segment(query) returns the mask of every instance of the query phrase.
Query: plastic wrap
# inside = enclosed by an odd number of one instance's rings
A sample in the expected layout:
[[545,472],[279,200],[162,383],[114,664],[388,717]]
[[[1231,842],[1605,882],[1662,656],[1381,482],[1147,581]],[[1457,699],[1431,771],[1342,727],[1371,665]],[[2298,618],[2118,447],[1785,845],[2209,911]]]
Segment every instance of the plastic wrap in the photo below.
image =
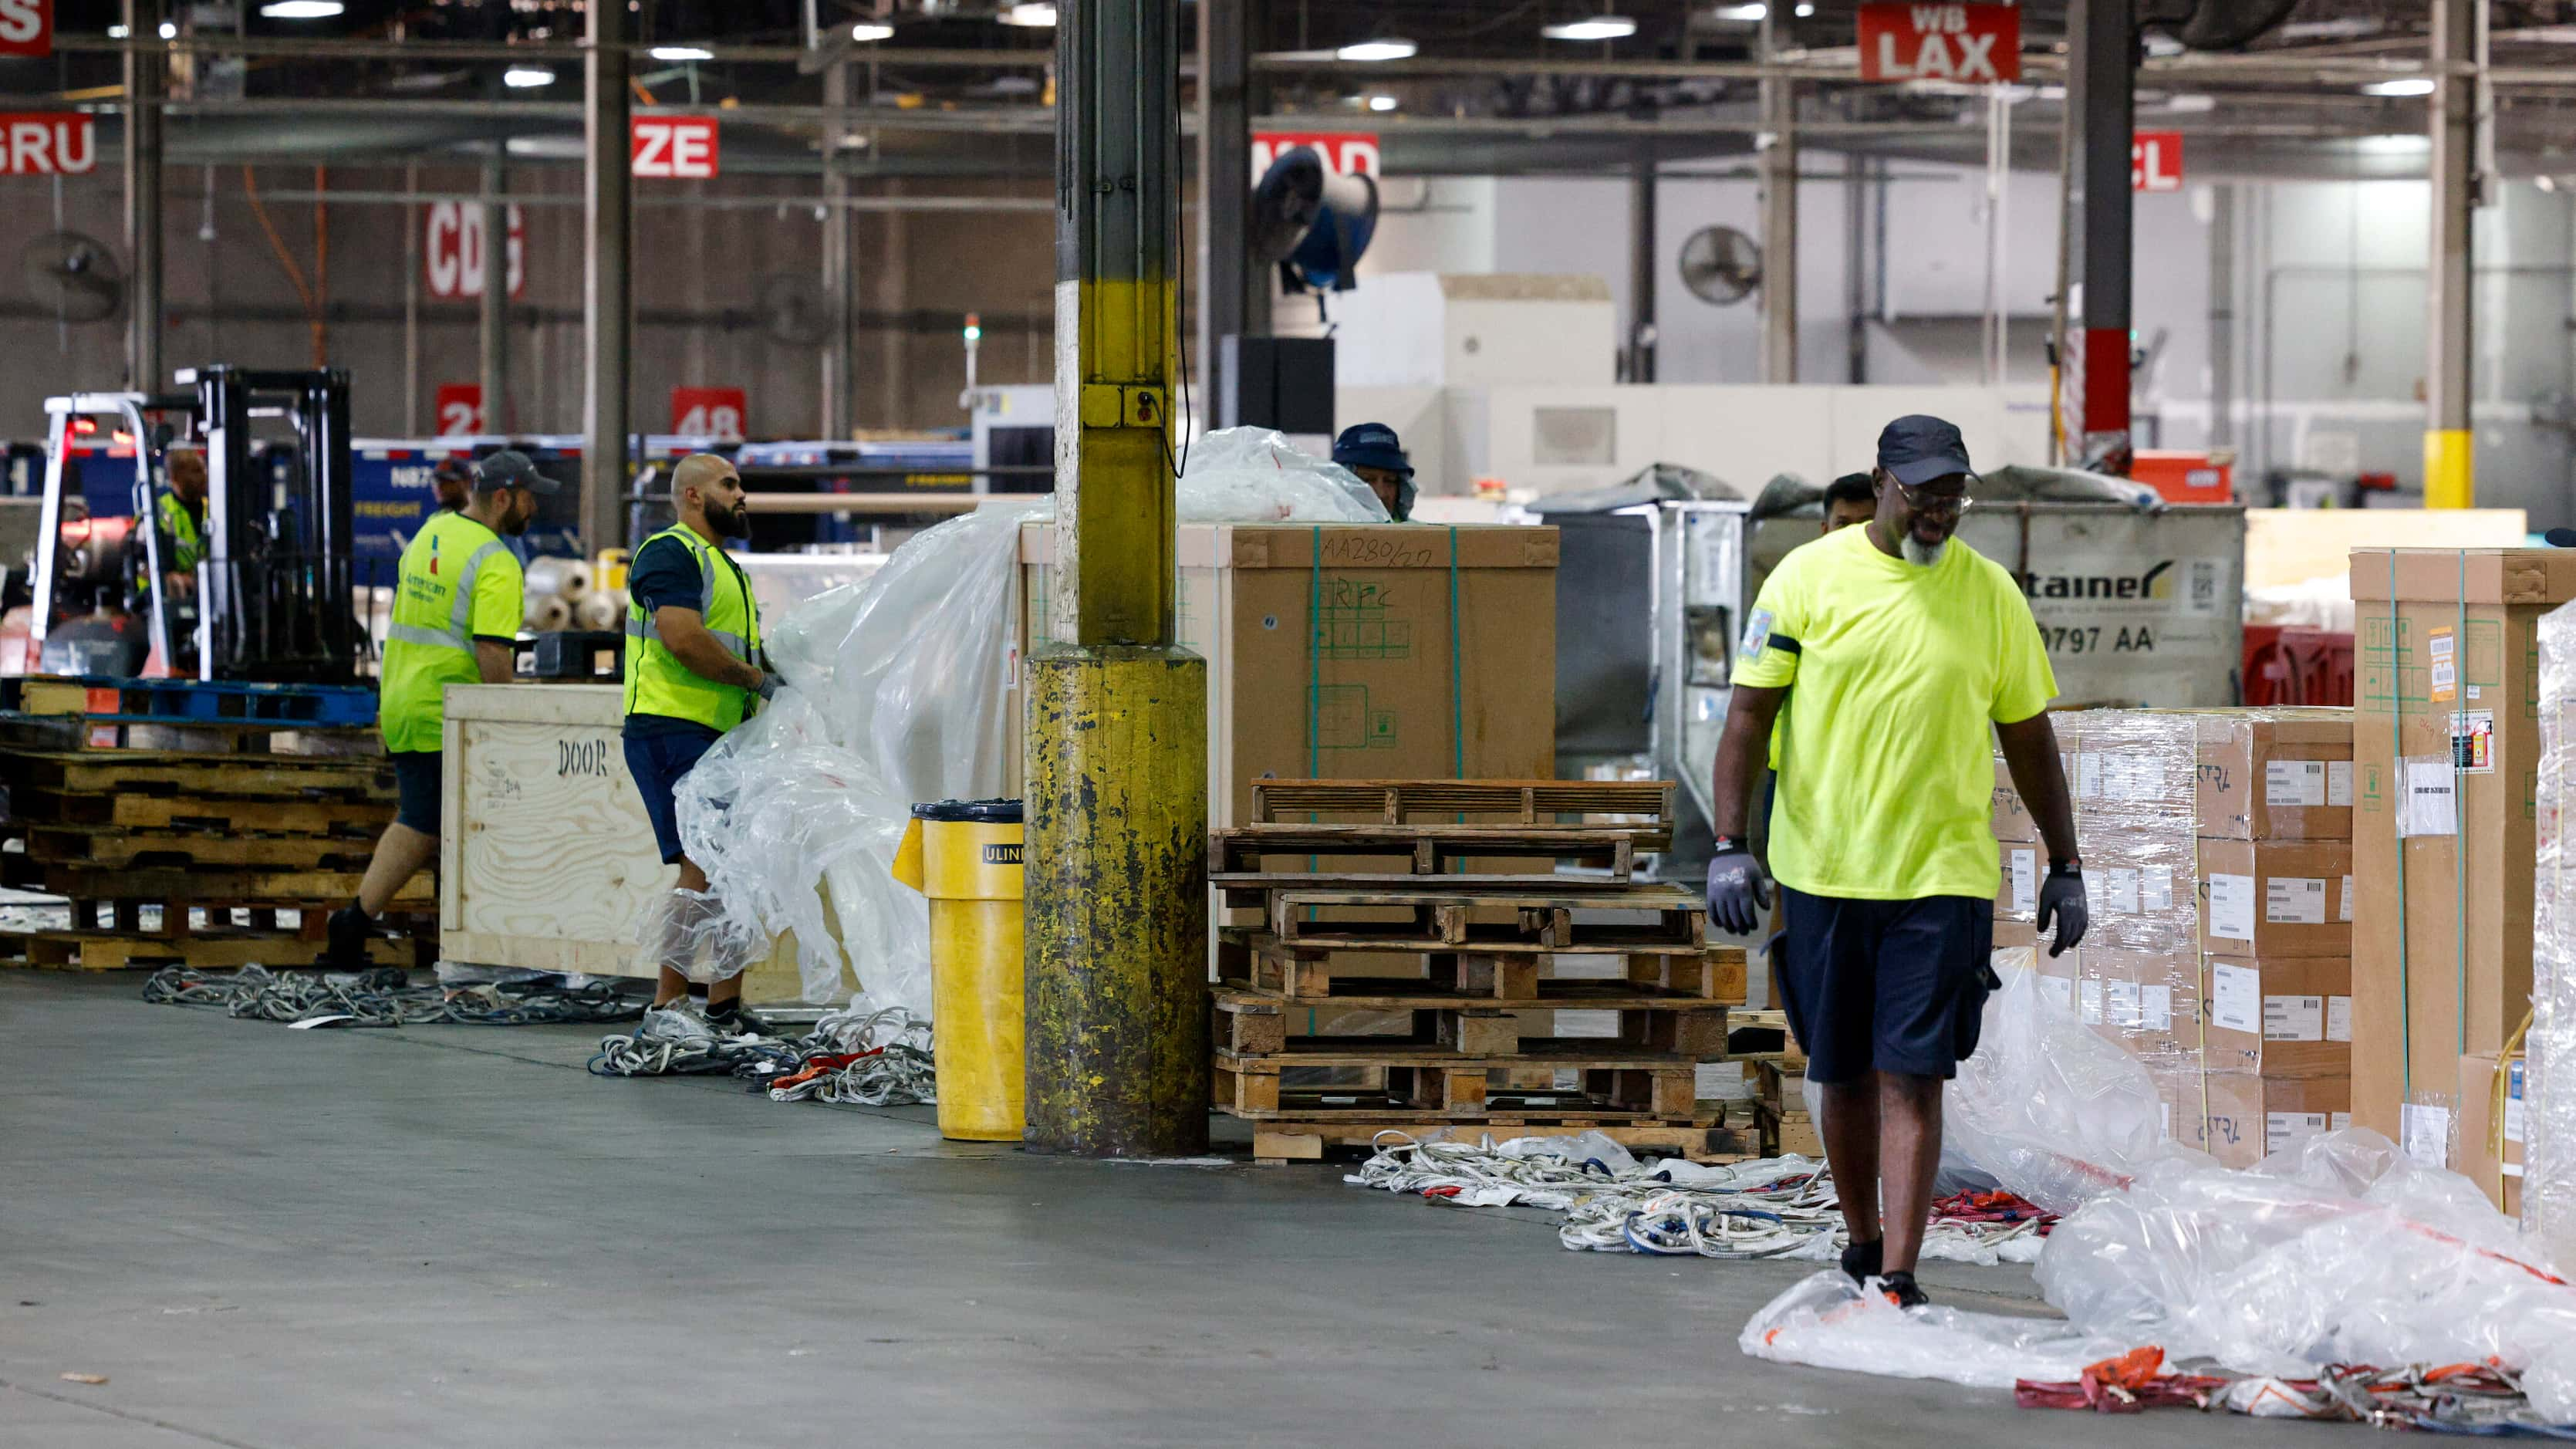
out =
[[1908,1311],[1895,1306],[1879,1293],[1865,1292],[1837,1267],[1806,1277],[1758,1310],[1738,1336],[1743,1353],[1763,1359],[1888,1376],[1945,1380],[1970,1386],[2010,1390],[2019,1379],[2075,1380],[2086,1366],[2136,1347],[2132,1342],[2089,1334],[2060,1320],[1978,1313],[1940,1305]]
[[1277,431],[1245,427],[1210,432],[1192,445],[1177,490],[1178,518],[1185,522],[1248,522],[1284,520],[1320,522],[1388,523],[1391,519],[1371,488],[1348,469],[1297,450]]
[[714,894],[675,887],[652,904],[640,929],[636,963],[646,974],[673,969],[692,982],[713,983],[739,976],[766,956],[770,943],[767,935],[736,913],[728,912]]
[[2522,1186],[2523,1223],[2547,1242],[2561,1262],[2576,1262],[2576,880],[2568,874],[2576,864],[2564,838],[2576,783],[2576,661],[2576,604],[2553,610],[2539,621],[2542,757],[2536,789],[2537,855],[2534,907],[2534,983],[2531,1021],[2525,1044],[2528,1066],[2523,1107],[2525,1174]]

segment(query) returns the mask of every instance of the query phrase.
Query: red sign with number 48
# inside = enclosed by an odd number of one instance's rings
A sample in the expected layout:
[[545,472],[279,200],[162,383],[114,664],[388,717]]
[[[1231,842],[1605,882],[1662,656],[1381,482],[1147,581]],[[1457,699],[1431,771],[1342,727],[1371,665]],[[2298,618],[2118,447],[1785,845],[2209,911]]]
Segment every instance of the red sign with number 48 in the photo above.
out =
[[1861,79],[1869,81],[1940,80],[1970,84],[2010,81],[2019,78],[2019,10],[2015,5],[1982,3],[1864,3],[1858,9],[1858,39]]
[[670,393],[670,430],[677,435],[739,439],[746,435],[747,399],[745,389],[734,387],[675,386]]

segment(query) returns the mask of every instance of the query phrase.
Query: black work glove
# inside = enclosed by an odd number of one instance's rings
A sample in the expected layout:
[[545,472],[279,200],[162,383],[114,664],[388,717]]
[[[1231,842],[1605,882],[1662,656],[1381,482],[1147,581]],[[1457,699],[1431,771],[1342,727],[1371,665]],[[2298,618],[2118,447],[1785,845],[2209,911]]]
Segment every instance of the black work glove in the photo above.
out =
[[764,670],[757,692],[759,698],[765,702],[773,699],[783,682],[775,672]]
[[2078,945],[2088,929],[2089,915],[2085,886],[2078,866],[2053,864],[2038,892],[2036,931],[2045,935],[2054,920],[2056,933],[2048,954],[2053,958]]
[[1707,898],[1711,922],[1732,934],[1750,934],[1759,928],[1771,903],[1771,882],[1763,867],[1748,848],[1726,837],[1719,837],[1717,854],[1710,860],[1707,881]]

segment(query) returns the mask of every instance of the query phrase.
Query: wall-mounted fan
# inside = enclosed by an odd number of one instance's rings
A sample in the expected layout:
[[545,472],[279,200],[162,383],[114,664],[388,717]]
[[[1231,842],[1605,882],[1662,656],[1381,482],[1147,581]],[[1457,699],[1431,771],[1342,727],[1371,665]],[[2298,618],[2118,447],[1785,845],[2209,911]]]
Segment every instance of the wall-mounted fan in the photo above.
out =
[[1748,234],[1728,226],[1709,226],[1695,232],[1683,243],[1678,262],[1681,280],[1696,298],[1713,305],[1729,305],[1742,300],[1759,286],[1763,275],[1760,247]]
[[76,232],[54,231],[37,235],[21,247],[21,272],[30,297],[41,307],[68,322],[87,322],[111,319],[123,309],[127,283],[117,254],[102,241]]
[[783,272],[766,275],[758,283],[755,305],[768,336],[781,344],[808,347],[822,342],[830,335],[834,314],[829,296],[819,280],[802,273]]

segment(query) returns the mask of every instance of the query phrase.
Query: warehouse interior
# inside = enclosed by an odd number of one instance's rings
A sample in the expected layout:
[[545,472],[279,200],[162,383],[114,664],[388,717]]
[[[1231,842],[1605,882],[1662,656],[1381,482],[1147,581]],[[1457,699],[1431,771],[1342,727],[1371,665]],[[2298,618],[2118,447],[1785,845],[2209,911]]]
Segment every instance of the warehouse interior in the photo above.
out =
[[1774,1442],[2229,1443],[2373,1429],[2576,1436],[2576,866],[2559,841],[2576,737],[2576,6],[2555,0],[1054,0],[0,0],[0,608],[0,1446],[695,1443],[854,1431],[939,1443],[1565,1443],[1747,1431]]

